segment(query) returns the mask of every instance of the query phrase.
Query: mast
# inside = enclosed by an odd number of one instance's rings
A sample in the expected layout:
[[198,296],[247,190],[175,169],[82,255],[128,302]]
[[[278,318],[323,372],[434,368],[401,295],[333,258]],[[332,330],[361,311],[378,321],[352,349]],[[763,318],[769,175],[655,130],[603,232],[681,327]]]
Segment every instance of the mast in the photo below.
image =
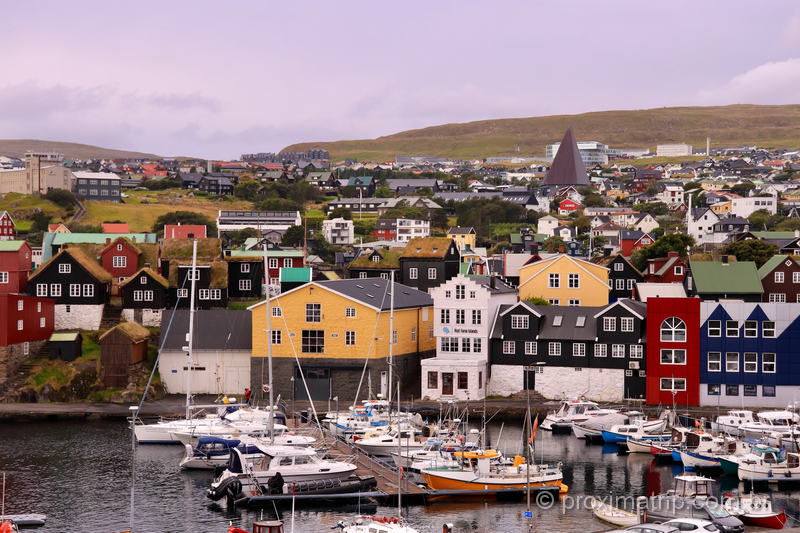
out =
[[274,411],[273,374],[271,324],[271,294],[269,280],[269,276],[267,252],[267,245],[265,240],[262,245],[264,254],[265,279],[268,283],[265,283],[266,301],[266,338],[268,366],[268,386],[269,408],[269,420],[268,425],[270,437],[270,444],[274,444]]
[[196,266],[197,256],[197,239],[193,239],[192,266],[190,270],[190,299],[189,322],[187,337],[188,344],[187,355],[186,390],[186,411],[185,415],[187,420],[191,418],[191,389],[193,362],[194,316],[195,312],[196,284],[198,273]]
[[[402,490],[401,486],[402,480],[402,467],[398,467],[398,480],[397,484],[398,494],[397,500],[398,504],[398,520],[402,520]],[[398,417],[398,425],[397,429],[398,441],[398,457],[402,458],[402,435],[399,415]],[[397,386],[398,409],[399,411],[400,393],[400,382],[398,379]]]
[[392,385],[393,365],[394,323],[394,270],[390,274],[390,288],[391,292],[390,297],[389,339],[388,360],[388,406],[391,414]]

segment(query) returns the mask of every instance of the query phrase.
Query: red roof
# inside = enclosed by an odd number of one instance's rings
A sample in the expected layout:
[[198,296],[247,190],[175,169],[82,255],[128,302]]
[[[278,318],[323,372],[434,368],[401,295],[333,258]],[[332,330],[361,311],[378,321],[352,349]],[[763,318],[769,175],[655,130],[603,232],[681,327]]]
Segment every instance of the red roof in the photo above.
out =
[[206,238],[207,236],[206,232],[208,228],[204,225],[177,225],[164,225],[164,238],[167,239],[179,238],[183,239],[190,238]]
[[130,233],[128,223],[104,223],[101,225],[102,233]]

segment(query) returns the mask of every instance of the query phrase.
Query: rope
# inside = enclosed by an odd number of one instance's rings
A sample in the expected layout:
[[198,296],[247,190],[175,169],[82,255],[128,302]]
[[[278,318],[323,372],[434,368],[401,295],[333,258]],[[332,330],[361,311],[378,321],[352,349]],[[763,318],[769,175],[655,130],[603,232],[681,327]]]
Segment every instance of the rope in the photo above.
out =
[[[380,320],[381,314],[380,310],[376,315],[376,319],[374,324],[372,337],[370,346],[367,351],[359,383],[354,400],[352,408],[355,409],[363,382],[367,369],[369,361],[369,355],[376,346],[377,342],[377,330]],[[380,309],[383,310],[391,281],[387,280],[386,287],[381,302]],[[392,342],[392,332],[388,341]],[[390,383],[388,387],[392,387]]]

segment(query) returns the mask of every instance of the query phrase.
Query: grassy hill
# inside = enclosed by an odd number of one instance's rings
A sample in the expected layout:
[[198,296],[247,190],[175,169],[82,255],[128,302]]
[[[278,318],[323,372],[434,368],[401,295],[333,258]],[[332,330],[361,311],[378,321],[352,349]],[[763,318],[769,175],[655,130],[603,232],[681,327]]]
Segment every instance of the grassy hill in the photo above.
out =
[[160,159],[158,155],[131,151],[111,149],[89,145],[65,142],[22,139],[4,140],[0,138],[0,155],[12,157],[22,157],[26,151],[47,152],[57,152],[63,154],[68,159],[89,159],[93,158],[116,159],[145,158],[152,159]]
[[360,160],[391,160],[398,154],[420,154],[461,158],[475,158],[510,155],[540,157],[544,155],[546,145],[560,140],[566,128],[572,126],[579,140],[595,140],[617,148],[654,148],[657,143],[689,142],[699,148],[705,146],[707,136],[711,137],[712,147],[751,144],[773,148],[800,148],[800,105],[734,105],[713,107],[679,107],[624,111],[610,111],[513,119],[488,120],[436,126],[402,132],[373,139],[299,143],[283,148],[288,151],[301,151],[313,148],[324,148],[330,151],[332,159],[354,157]]

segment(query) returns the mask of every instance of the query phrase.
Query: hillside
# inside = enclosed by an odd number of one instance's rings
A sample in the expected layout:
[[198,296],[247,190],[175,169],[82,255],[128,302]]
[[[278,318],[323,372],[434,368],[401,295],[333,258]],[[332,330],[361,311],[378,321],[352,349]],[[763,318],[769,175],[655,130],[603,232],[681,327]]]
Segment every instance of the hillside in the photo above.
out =
[[302,151],[314,148],[329,149],[332,159],[354,157],[360,160],[391,160],[398,154],[421,154],[469,159],[492,156],[515,155],[526,157],[544,156],[546,145],[560,140],[567,126],[573,126],[578,140],[595,140],[616,148],[655,148],[656,143],[687,142],[698,147],[705,147],[707,135],[711,137],[712,147],[752,144],[773,148],[800,148],[800,105],[735,105],[715,107],[679,107],[624,111],[610,111],[513,119],[488,120],[436,126],[402,132],[374,139],[300,143],[285,147],[285,151]]
[[0,155],[15,157],[22,157],[26,151],[47,152],[57,152],[63,154],[68,159],[90,159],[94,158],[117,159],[146,158],[151,159],[161,159],[158,155],[131,151],[111,149],[89,145],[65,142],[22,139],[0,140]]

